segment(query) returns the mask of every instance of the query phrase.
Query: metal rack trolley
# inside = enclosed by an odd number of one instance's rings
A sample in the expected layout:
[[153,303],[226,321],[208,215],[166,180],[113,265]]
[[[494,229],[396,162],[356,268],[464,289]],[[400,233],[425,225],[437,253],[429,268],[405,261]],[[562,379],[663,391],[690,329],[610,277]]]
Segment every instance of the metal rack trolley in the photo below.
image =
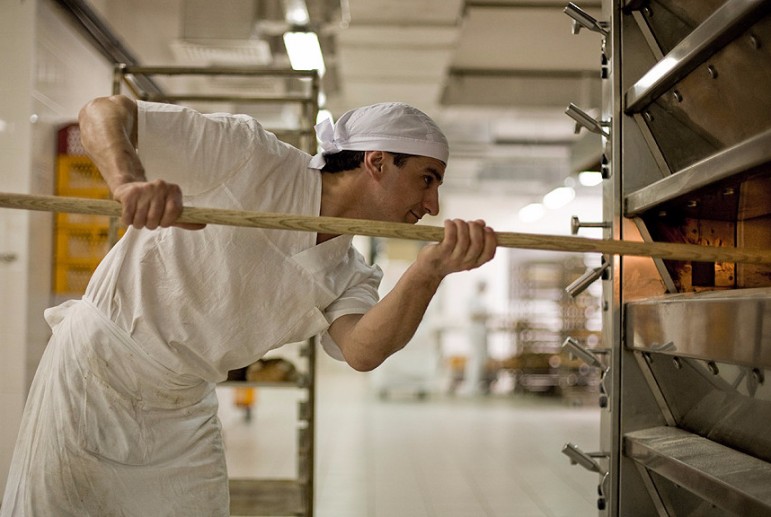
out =
[[[248,113],[248,106],[294,105],[299,108],[297,127],[288,129],[267,128],[281,139],[314,155],[317,146],[314,128],[318,111],[319,77],[317,71],[297,71],[289,69],[276,69],[232,67],[131,66],[119,64],[114,67],[113,94],[123,93],[124,87],[137,99],[150,101],[192,104],[220,103],[235,103],[239,111]],[[297,388],[305,391],[307,397],[298,404],[298,475],[296,479],[230,479],[231,513],[235,515],[257,515],[313,517],[314,508],[315,399],[316,337],[301,345],[301,352],[305,365],[295,382],[280,383],[270,382],[229,382],[223,384],[233,386],[286,389]],[[182,77],[194,78],[199,81],[194,84],[195,92],[168,93],[155,82],[159,76],[172,79]],[[117,235],[117,224],[113,223],[111,231],[113,238]],[[257,86],[250,90],[250,81],[256,81]],[[255,94],[255,90],[264,92]]]

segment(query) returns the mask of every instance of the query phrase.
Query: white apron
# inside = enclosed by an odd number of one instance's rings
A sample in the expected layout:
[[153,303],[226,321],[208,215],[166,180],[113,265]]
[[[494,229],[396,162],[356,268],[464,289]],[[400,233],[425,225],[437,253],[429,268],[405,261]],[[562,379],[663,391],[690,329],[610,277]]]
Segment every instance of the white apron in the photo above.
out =
[[82,300],[46,310],[46,318],[53,328],[53,335],[44,354],[32,385],[0,513],[1,517],[20,516],[157,516],[228,515],[229,495],[215,391],[213,384],[174,375],[142,351],[132,339],[107,319],[88,301]]

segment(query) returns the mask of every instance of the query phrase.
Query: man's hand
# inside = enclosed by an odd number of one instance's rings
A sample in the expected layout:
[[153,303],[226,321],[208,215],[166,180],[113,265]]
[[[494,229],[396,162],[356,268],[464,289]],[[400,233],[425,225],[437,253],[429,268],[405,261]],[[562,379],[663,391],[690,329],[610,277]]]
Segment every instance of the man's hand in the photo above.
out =
[[138,116],[136,102],[123,95],[96,98],[84,106],[79,113],[79,120],[82,144],[106,181],[114,198],[122,204],[122,223],[136,227],[154,229],[159,227],[177,226],[188,229],[201,229],[206,225],[174,223],[182,212],[182,194],[179,186],[159,180],[146,182],[144,168],[136,151],[138,136],[136,122]]
[[468,222],[456,219],[445,221],[444,226],[445,231],[443,240],[439,243],[426,246],[419,252],[415,265],[422,274],[435,277],[438,281],[452,273],[474,269],[489,261],[494,257],[497,246],[497,238],[493,230],[485,225],[485,221],[479,220]]
[[183,205],[181,188],[177,185],[160,180],[149,181],[137,181],[120,184],[114,188],[113,195],[114,199],[120,202],[122,206],[121,223],[138,228],[146,228],[151,230],[161,227],[165,228],[171,226],[194,230],[205,228],[203,224],[179,223],[175,222],[182,213]]
[[419,253],[417,259],[407,270],[388,294],[364,315],[350,314],[336,319],[329,328],[329,334],[339,346],[346,361],[354,368],[361,371],[368,371],[378,366],[389,356],[406,345],[417,329],[431,300],[444,277],[452,273],[473,269],[489,261],[494,257],[497,245],[497,238],[493,230],[489,228],[480,220],[469,222],[458,220],[446,220],[443,240],[439,243],[425,246]]

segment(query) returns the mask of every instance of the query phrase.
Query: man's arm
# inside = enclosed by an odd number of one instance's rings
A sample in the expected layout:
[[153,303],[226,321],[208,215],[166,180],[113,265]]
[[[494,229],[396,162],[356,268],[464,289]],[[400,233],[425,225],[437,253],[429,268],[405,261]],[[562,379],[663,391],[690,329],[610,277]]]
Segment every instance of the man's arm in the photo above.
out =
[[335,320],[329,328],[330,335],[340,347],[346,362],[358,371],[369,371],[381,364],[388,356],[404,347],[413,336],[442,280],[447,275],[456,272],[470,270],[480,266],[493,258],[497,245],[496,234],[481,221],[467,222],[456,220],[445,222],[445,235],[441,243],[424,246],[415,261],[402,276],[393,289],[364,315],[347,315]]
[[[137,141],[137,122],[138,110],[135,101],[121,95],[94,99],[81,109],[79,116],[81,140],[86,151],[102,174],[114,198],[122,204],[122,223],[140,228],[144,227],[151,229],[172,226],[182,211],[182,193],[178,185],[167,183],[161,180],[147,181],[143,166],[136,151]],[[180,225],[189,229],[200,229],[203,225]]]

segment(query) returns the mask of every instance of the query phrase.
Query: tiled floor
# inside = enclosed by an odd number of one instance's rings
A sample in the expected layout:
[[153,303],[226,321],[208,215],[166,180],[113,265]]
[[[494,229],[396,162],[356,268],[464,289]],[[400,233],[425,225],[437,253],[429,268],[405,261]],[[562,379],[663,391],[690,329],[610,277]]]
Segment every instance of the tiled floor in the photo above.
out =
[[[596,504],[597,476],[571,464],[560,451],[565,442],[573,441],[586,450],[595,450],[599,439],[599,411],[596,406],[570,407],[559,399],[535,396],[511,396],[474,399],[436,395],[424,400],[403,396],[381,400],[374,394],[369,377],[322,358],[319,365],[315,513],[316,517],[576,517],[597,515]],[[260,389],[252,421],[246,423],[243,412],[234,408],[228,388],[220,388],[222,420],[231,477],[295,477],[296,471],[295,405],[299,395],[293,390]]]

